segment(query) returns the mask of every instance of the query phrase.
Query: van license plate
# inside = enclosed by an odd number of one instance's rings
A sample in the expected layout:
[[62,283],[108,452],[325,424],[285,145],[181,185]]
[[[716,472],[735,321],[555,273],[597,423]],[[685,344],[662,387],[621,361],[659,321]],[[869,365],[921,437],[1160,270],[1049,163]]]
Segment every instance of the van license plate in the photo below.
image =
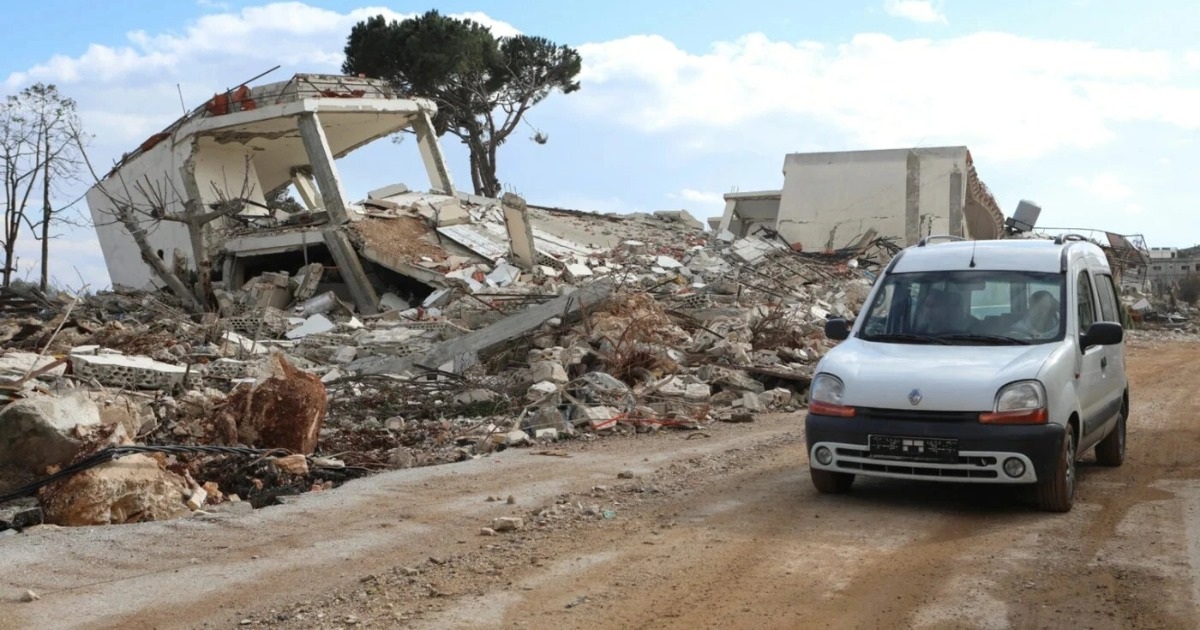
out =
[[938,438],[913,438],[909,437],[869,435],[869,450],[871,458],[892,459],[946,463],[955,463],[958,458],[958,443],[956,439]]

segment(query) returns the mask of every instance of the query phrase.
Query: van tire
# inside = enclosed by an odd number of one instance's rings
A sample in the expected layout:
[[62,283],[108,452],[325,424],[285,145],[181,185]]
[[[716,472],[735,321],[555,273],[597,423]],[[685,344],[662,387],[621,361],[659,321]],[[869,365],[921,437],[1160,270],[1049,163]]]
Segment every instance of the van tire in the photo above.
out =
[[1117,426],[1095,447],[1096,460],[1101,465],[1111,467],[1117,467],[1122,465],[1125,456],[1126,446],[1126,412],[1123,408],[1118,418]]
[[1072,508],[1077,480],[1075,462],[1076,458],[1075,437],[1072,429],[1069,425],[1065,431],[1059,456],[1051,478],[1040,480],[1037,484],[1037,500],[1039,508],[1044,511],[1057,512],[1068,512]]
[[853,474],[810,468],[810,472],[813,485],[821,494],[842,494],[850,490],[855,478]]

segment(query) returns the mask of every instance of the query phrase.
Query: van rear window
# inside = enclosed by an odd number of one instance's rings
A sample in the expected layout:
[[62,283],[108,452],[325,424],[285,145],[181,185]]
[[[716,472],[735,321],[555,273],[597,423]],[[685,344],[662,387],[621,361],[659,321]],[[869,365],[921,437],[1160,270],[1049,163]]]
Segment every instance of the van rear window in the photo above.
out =
[[1006,345],[1043,343],[1062,339],[1065,314],[1063,302],[1064,275],[1060,274],[1016,271],[971,270],[903,273],[888,275],[864,314],[865,320],[859,336],[865,340],[893,343],[925,343],[983,345]]

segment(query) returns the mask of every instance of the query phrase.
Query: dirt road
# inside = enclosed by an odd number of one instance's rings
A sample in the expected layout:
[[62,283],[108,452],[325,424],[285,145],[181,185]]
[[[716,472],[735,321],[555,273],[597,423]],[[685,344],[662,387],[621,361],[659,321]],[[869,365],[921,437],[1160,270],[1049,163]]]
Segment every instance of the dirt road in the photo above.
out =
[[[1200,345],[1136,342],[1129,347],[1133,399],[1127,463],[1115,470],[1084,463],[1075,510],[1062,516],[1035,512],[1019,491],[861,479],[850,496],[820,497],[807,482],[801,416],[769,416],[751,425],[715,425],[706,437],[682,432],[568,444],[558,456],[521,449],[457,465],[389,473],[248,515],[229,514],[136,526],[43,531],[0,539],[0,575],[7,598],[0,603],[0,626],[18,628],[320,627],[529,628],[655,627],[1190,628],[1200,623]],[[491,537],[479,534],[496,516],[523,516],[525,528]],[[26,588],[42,596],[37,602],[17,603]]]

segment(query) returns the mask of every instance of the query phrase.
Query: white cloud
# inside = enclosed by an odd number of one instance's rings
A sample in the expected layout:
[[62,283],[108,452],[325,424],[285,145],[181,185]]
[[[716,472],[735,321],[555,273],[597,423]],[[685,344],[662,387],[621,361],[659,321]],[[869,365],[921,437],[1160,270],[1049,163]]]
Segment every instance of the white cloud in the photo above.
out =
[[935,6],[931,0],[885,0],[884,8],[888,15],[909,20],[920,23],[947,23],[946,16]]
[[707,212],[715,211],[723,209],[725,205],[724,195],[722,193],[697,190],[698,189],[685,188],[676,193],[668,195],[669,198],[681,200],[693,205],[694,208]]
[[1101,173],[1090,177],[1073,177],[1068,181],[1072,186],[1088,194],[1098,200],[1110,202],[1120,201],[1128,199],[1134,195],[1134,191],[1117,176],[1111,173]]
[[714,44],[706,54],[692,54],[657,35],[642,35],[580,46],[585,64],[581,79],[588,97],[572,99],[572,105],[598,117],[613,117],[639,130],[653,132],[676,129],[729,133],[747,122],[785,130],[806,122],[837,131],[858,149],[938,144],[966,144],[990,161],[1041,157],[1063,148],[1093,148],[1113,138],[1115,123],[1150,121],[1192,130],[1200,128],[1200,87],[1194,77],[1181,72],[1181,60],[1167,52],[1105,48],[1089,42],[1036,39],[1001,33],[983,32],[955,38],[898,40],[883,34],[860,34],[843,44],[774,41],[758,33]]

